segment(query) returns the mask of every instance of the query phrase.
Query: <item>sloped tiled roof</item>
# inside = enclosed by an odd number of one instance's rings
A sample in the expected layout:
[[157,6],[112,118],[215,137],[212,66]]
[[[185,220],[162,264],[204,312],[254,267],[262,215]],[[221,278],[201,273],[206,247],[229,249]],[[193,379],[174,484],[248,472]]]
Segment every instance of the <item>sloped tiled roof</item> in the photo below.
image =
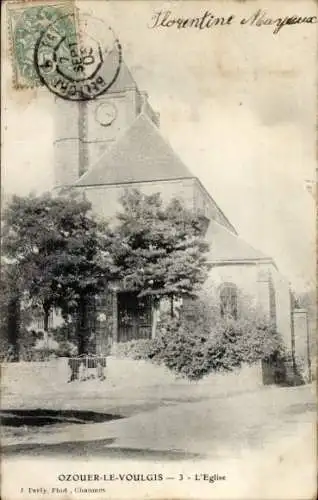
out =
[[112,148],[101,157],[91,170],[86,173],[76,182],[76,186],[85,186],[115,184],[134,182],[188,178],[193,178],[193,175],[174,152],[170,145],[163,139],[158,129],[146,115],[140,114],[132,125],[112,147]]
[[129,89],[137,89],[137,85],[132,75],[125,62],[123,60],[120,67],[119,73],[114,83],[113,84],[107,91],[108,94],[114,92],[123,92]]
[[223,226],[211,219],[205,238],[211,245],[208,255],[208,260],[211,262],[255,260],[255,261],[272,259],[270,257],[265,255],[259,251],[255,249],[241,238],[237,235],[231,232]]

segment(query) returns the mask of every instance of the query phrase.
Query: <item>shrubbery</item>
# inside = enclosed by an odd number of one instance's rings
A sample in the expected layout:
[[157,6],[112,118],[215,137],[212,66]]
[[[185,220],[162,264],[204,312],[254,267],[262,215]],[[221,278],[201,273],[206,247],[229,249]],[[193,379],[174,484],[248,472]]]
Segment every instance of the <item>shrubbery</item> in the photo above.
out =
[[281,344],[279,338],[271,327],[264,324],[254,325],[244,321],[229,320],[223,320],[213,326],[209,332],[201,331],[193,325],[182,321],[173,323],[154,341],[158,347],[157,351],[153,358],[156,362],[161,362],[170,369],[190,379],[200,379],[211,372],[228,371],[238,368],[244,363],[252,364],[261,359],[269,359],[271,355],[281,349]]
[[[68,357],[77,354],[77,349],[75,343],[71,340],[66,339],[71,336],[68,334],[69,326],[67,325],[63,325],[50,331],[50,338],[58,343],[54,348],[45,346],[39,347],[38,343],[42,340],[45,332],[32,329],[26,329],[24,326],[20,327],[20,336],[18,345],[19,349],[19,360],[28,362],[35,361],[44,361],[53,357]],[[9,345],[4,335],[0,335],[0,362],[8,362],[17,361],[16,357],[14,356],[15,350],[13,346]]]
[[141,339],[137,340],[134,340],[127,342],[113,344],[111,350],[111,354],[119,358],[126,358],[126,357],[137,360],[147,360],[152,359],[155,354],[156,354],[157,342],[151,339]]
[[144,340],[134,341],[117,345],[113,353],[135,359],[146,359],[165,366],[180,375],[192,380],[198,380],[211,372],[230,371],[239,367],[244,363],[252,364],[260,360],[270,359],[274,354],[283,360],[284,350],[280,338],[273,327],[259,318],[254,318],[235,320],[229,318],[223,319],[212,317],[207,309],[198,302],[193,306],[190,317],[186,312],[178,319],[165,318],[160,324],[157,337],[152,340]]
[[68,322],[61,325],[50,330],[52,337],[58,344],[58,348],[56,351],[57,356],[62,357],[68,357],[73,356],[77,354],[77,350],[76,329],[75,325],[71,322]]

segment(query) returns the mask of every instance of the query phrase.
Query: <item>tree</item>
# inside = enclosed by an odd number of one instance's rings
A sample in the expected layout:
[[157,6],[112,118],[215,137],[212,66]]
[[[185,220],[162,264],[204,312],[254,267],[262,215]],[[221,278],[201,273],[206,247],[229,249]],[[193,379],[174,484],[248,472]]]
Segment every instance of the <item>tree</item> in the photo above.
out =
[[[112,253],[115,264],[119,270],[119,275],[125,289],[136,290],[140,297],[151,296],[154,310],[156,309],[161,298],[169,298],[171,302],[171,316],[174,316],[173,299],[196,296],[201,284],[205,281],[209,267],[205,256],[208,246],[202,236],[206,220],[185,208],[180,201],[173,199],[165,208],[159,194],[146,195],[135,189],[126,191],[121,199],[122,211],[117,214],[118,222],[114,230],[114,240],[112,248]],[[154,320],[157,314],[153,314]]]
[[[48,331],[48,318],[52,308],[59,308],[65,317],[70,314],[77,316],[78,346],[80,354],[85,351],[88,334],[88,308],[91,297],[104,287],[111,268],[111,261],[107,253],[107,226],[103,223],[95,221],[90,212],[92,206],[85,200],[80,200],[68,193],[67,197],[49,195],[21,197],[14,196],[4,212],[3,247],[4,254],[11,259],[20,277],[20,293],[36,307],[41,307],[44,314],[44,330]],[[103,249],[99,247],[101,241]]]
[[0,314],[1,312],[0,322],[2,350],[2,353],[10,351],[10,356],[11,360],[16,361],[19,357],[19,341],[18,343],[20,328],[20,302],[19,279],[19,275],[16,268],[13,264],[6,262],[2,259],[1,271],[0,294]]

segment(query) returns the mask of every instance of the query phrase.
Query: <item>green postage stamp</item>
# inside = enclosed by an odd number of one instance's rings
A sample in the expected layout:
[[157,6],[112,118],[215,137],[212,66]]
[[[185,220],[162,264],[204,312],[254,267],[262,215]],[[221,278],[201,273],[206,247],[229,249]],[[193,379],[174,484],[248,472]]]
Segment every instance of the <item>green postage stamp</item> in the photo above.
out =
[[41,2],[9,3],[8,18],[10,32],[14,87],[18,89],[45,85],[48,90],[64,99],[73,100],[85,100],[92,99],[104,93],[113,85],[119,74],[121,63],[121,46],[112,28],[100,19],[85,13],[79,13],[73,2]]
[[[38,40],[49,25],[69,14],[75,14],[74,0],[62,1],[55,0],[54,2],[44,1],[7,2],[7,20],[10,42],[11,61],[13,68],[13,81],[15,89],[41,86],[42,84],[34,64],[35,48]],[[74,18],[68,17],[68,22]]]

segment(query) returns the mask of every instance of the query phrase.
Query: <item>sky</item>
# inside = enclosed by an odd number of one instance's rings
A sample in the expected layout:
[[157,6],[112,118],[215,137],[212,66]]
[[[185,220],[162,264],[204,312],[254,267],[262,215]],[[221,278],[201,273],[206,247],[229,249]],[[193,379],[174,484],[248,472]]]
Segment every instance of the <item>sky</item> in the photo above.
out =
[[[81,10],[102,19],[116,31],[123,48],[123,56],[140,89],[147,90],[152,107],[160,112],[162,133],[183,161],[202,182],[241,236],[256,248],[273,257],[281,271],[298,291],[314,286],[315,268],[315,201],[305,188],[305,179],[314,179],[316,164],[315,156],[317,45],[317,25],[303,24],[284,27],[274,36],[272,26],[240,26],[239,19],[253,15],[260,8],[269,19],[287,15],[317,16],[316,2],[309,0],[269,0],[194,2],[124,2],[82,1],[77,2]],[[9,44],[5,38],[3,45],[2,72],[2,188],[5,193],[26,194],[31,191],[42,192],[53,187],[53,123],[54,99],[48,88],[15,90],[12,83],[12,63]],[[154,14],[161,10],[170,10],[174,17],[196,17],[208,10],[216,16],[235,16],[232,26],[215,26],[208,30],[165,28],[150,28]]]

